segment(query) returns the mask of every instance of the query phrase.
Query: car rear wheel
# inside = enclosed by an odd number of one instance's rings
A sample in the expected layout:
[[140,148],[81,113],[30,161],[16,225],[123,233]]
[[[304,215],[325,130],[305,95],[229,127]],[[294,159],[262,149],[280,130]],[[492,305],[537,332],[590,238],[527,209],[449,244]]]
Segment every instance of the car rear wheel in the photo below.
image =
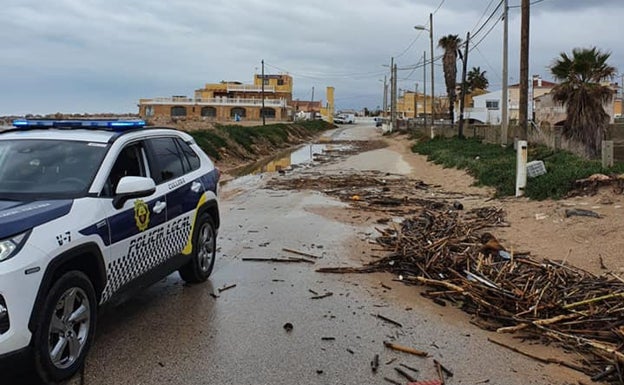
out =
[[70,271],[61,276],[52,287],[45,299],[43,309],[34,336],[34,351],[35,365],[39,376],[46,382],[57,382],[73,376],[82,366],[93,339],[96,325],[97,303],[93,286],[89,279],[84,273],[77,271]]
[[183,280],[190,283],[198,283],[206,281],[213,269],[216,255],[216,232],[214,224],[211,217],[207,213],[203,213],[197,218],[192,240],[192,257],[190,261],[179,270],[180,275]]

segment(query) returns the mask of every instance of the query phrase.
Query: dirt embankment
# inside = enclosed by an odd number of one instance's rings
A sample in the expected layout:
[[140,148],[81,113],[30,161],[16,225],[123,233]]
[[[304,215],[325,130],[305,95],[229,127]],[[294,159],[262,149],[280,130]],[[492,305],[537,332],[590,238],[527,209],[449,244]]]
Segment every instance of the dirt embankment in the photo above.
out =
[[[186,131],[193,136],[198,144],[215,162],[224,172],[248,163],[256,161],[264,157],[270,156],[282,150],[308,141],[324,131],[335,127],[324,121],[310,121],[261,125],[223,125],[198,121],[181,120],[172,122],[167,125]],[[162,122],[149,122],[155,125],[163,125]]]

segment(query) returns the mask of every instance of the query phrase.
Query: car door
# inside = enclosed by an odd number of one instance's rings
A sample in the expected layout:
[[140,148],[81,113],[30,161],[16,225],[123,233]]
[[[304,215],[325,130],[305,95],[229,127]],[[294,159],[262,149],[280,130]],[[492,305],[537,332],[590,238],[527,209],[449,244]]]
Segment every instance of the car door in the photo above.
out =
[[201,174],[199,170],[200,163],[198,157],[186,143],[176,136],[152,138],[146,141],[150,162],[154,167],[154,179],[158,187],[166,189],[167,215],[167,230],[165,234],[166,241],[172,256],[183,252],[189,243],[196,210],[199,204],[200,199],[204,192],[204,187],[200,180]]
[[[106,256],[107,274],[107,283],[103,295],[104,302],[116,292],[162,262],[167,258],[166,245],[164,238],[167,221],[166,186],[157,186],[154,193],[142,198],[128,199],[119,209],[113,206],[112,199],[107,207],[109,211],[106,220],[109,229],[110,245]],[[138,141],[126,145],[119,152],[111,170],[102,192],[103,197],[113,197],[118,183],[124,176],[133,176],[150,177],[152,173],[149,166],[143,141]]]

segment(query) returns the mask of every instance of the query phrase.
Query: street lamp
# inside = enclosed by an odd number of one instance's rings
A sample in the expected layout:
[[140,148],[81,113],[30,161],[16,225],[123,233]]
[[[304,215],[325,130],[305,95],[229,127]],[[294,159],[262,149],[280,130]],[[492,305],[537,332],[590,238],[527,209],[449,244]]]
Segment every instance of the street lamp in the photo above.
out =
[[421,25],[417,25],[413,27],[417,30],[421,30],[428,31],[430,38],[431,72],[431,86],[432,108],[432,125],[434,122],[434,109],[435,105],[434,82],[434,53],[433,30],[433,16],[430,12],[429,19],[429,27]]

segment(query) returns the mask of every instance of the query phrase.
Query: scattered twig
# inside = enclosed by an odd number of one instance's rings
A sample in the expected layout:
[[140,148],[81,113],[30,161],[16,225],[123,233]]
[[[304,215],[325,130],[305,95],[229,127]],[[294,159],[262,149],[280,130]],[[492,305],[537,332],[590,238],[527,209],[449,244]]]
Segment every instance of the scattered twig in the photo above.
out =
[[413,348],[404,346],[386,341],[384,341],[384,346],[393,350],[399,351],[415,355],[422,357],[427,357],[429,353],[422,351]]
[[401,327],[402,327],[402,324],[389,318],[379,314],[374,315],[378,318],[383,320],[396,326]]
[[387,377],[384,377],[384,380],[395,385],[403,385],[403,383],[397,381]]
[[416,378],[415,378],[406,372],[402,369],[398,367],[395,367],[394,370],[402,376],[405,377],[408,381],[412,382],[416,381]]
[[391,287],[386,285],[382,282],[380,282],[380,286],[388,290],[392,290],[392,288]]
[[399,365],[405,368],[418,373],[419,371],[419,370],[415,368],[402,363],[400,364]]
[[242,258],[242,261],[265,262],[289,263],[295,263],[302,262],[314,264],[315,263],[314,261],[303,258],[265,258],[249,257],[245,257],[247,258]]
[[443,372],[449,377],[453,377],[453,372],[451,371],[435,359],[433,360],[435,365],[440,367]]
[[317,295],[309,298],[312,299],[320,299],[332,296],[333,294],[333,292],[327,292],[321,295]]
[[282,248],[282,251],[288,252],[299,255],[317,259],[320,259],[321,257],[308,253],[295,250],[287,248]]
[[231,289],[237,286],[236,284],[230,284],[232,285],[221,287],[223,288],[218,288],[218,290],[220,293],[227,290]]
[[441,365],[438,361],[434,360],[434,365],[435,365],[438,376],[441,383],[441,385],[445,385],[445,379]]
[[508,345],[502,342],[489,338],[488,337],[488,341],[508,349],[512,351],[546,364],[556,364],[564,366],[582,373],[588,374],[588,368],[570,363],[556,358],[545,358],[537,356]]

